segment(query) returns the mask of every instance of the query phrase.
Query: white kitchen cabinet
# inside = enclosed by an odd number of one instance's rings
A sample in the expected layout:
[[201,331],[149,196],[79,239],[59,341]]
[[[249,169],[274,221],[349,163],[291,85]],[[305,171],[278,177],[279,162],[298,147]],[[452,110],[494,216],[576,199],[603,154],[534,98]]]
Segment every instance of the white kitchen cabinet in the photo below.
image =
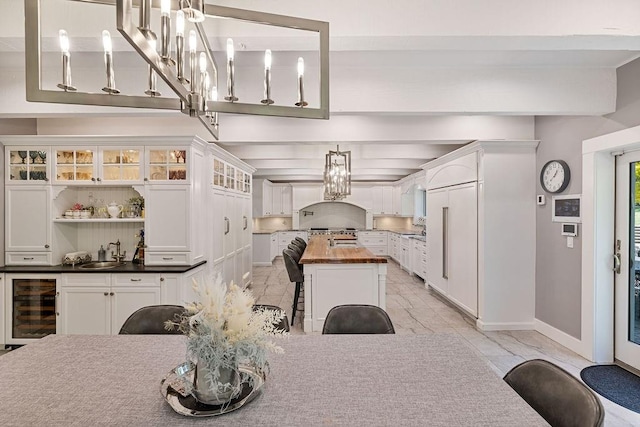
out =
[[368,186],[352,185],[351,190],[351,195],[346,197],[345,201],[359,206],[367,210],[373,210],[373,198],[372,187]]
[[412,273],[424,279],[426,278],[426,242],[416,239],[412,239]]
[[399,261],[401,268],[410,273],[412,272],[412,268],[411,264],[412,260],[411,249],[411,244],[409,236],[401,235],[399,241]]
[[109,185],[131,185],[143,183],[144,157],[144,146],[107,146],[101,147],[80,145],[73,146],[53,147],[52,152],[52,182],[56,185],[94,185],[98,184]]
[[290,184],[274,184],[272,187],[272,202],[271,215],[292,215],[292,188]]
[[397,184],[393,186],[392,193],[392,210],[394,215],[401,215],[402,211],[401,196],[402,193],[400,184]]
[[253,203],[253,217],[262,217],[272,215],[273,209],[273,184],[267,180],[257,180],[254,182]]
[[392,232],[388,232],[388,253],[390,257],[399,263],[399,253],[400,241],[399,243],[400,236],[398,233]]
[[[253,264],[257,266],[271,266],[274,256],[275,251],[272,253],[271,246],[272,234],[278,235],[276,233],[257,233],[253,235]],[[276,238],[276,251],[277,249],[277,236]]]
[[30,186],[12,186],[5,186],[5,235],[6,265],[51,265],[51,245],[52,241],[51,220],[51,190],[49,186],[40,185]]
[[279,233],[275,232],[270,235],[270,256],[271,260],[275,259],[275,257],[282,254],[283,253],[278,251],[279,247],[279,241],[278,237]]
[[393,186],[376,186],[372,188],[373,206],[372,213],[375,215],[392,215],[394,211],[393,206]]
[[13,147],[9,146],[5,147],[5,182],[8,184],[43,184],[50,181],[51,172],[50,167],[50,148],[47,146],[28,146]]
[[5,349],[6,338],[5,331],[5,313],[6,309],[5,296],[5,288],[6,286],[4,273],[0,273],[0,350]]
[[292,187],[293,199],[293,210],[298,211],[310,205],[318,203],[324,201],[323,194],[323,189],[321,185],[296,185]]
[[380,256],[384,256],[388,255],[388,233],[385,231],[358,231],[358,243],[363,246],[370,250],[373,254]]
[[478,318],[476,325],[482,330],[520,329],[534,329],[535,305],[535,223],[536,141],[477,141],[426,164],[427,200],[426,230],[427,234],[427,283],[461,308]]
[[190,166],[192,159],[191,147],[188,145],[176,146],[169,147],[146,147],[145,153],[146,163],[146,171],[144,180],[150,183],[161,183],[165,184],[169,183],[182,184],[191,182],[191,173]]
[[161,304],[161,288],[158,275],[154,274],[90,274],[74,273],[62,275],[60,290],[60,321],[62,334],[82,334],[103,335],[118,334],[125,320],[134,312],[143,306]]

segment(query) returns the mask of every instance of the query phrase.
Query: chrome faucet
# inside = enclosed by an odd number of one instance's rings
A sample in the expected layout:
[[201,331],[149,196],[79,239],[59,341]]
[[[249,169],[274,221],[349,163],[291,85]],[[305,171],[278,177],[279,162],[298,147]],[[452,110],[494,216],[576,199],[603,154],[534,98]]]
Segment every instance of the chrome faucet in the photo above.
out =
[[116,251],[115,255],[112,250],[111,253],[112,258],[119,262],[125,261],[124,260],[126,256],[126,250],[125,252],[121,254],[120,252],[121,244],[118,238],[117,242],[113,243],[113,242],[108,243],[107,250],[109,250],[112,245],[116,245]]

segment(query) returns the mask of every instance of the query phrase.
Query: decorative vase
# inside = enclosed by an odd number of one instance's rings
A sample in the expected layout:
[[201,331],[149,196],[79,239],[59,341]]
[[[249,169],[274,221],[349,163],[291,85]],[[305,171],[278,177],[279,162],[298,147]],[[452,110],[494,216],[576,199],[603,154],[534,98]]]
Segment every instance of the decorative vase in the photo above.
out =
[[196,364],[194,377],[193,392],[194,397],[200,402],[209,405],[223,405],[229,402],[240,391],[240,377],[237,368],[222,367],[218,368],[219,374],[217,381],[212,381],[212,372],[215,370],[206,366],[206,364],[200,362]]

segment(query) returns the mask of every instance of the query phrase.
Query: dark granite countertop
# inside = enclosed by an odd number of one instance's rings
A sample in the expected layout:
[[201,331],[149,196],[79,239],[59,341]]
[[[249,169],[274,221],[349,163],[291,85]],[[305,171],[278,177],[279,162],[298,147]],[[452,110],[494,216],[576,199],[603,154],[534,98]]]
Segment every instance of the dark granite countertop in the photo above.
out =
[[81,269],[78,264],[74,267],[67,265],[43,266],[8,266],[0,267],[0,273],[79,273],[156,273],[183,273],[200,266],[207,262],[205,261],[192,265],[151,266],[135,264],[129,261],[122,266],[106,269]]

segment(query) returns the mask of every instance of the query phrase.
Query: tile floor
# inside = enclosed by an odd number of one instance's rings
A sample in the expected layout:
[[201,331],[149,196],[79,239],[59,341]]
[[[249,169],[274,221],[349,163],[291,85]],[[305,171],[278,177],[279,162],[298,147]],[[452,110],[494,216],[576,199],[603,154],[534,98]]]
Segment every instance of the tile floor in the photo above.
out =
[[[430,291],[426,289],[422,280],[403,271],[396,262],[390,261],[388,268],[387,283],[387,311],[398,334],[427,334],[435,332],[450,332],[459,334],[470,347],[501,377],[515,365],[525,360],[536,358],[546,359],[564,368],[578,377],[581,369],[592,364],[590,362],[556,342],[535,331],[515,331],[481,332],[476,329],[473,321]],[[271,267],[254,267],[252,290],[258,303],[275,305],[285,309],[290,320],[295,285],[290,283],[282,259],[278,256]],[[605,426],[640,426],[640,415],[600,397],[606,410]],[[291,334],[304,334],[301,321],[303,313],[297,314]]]

